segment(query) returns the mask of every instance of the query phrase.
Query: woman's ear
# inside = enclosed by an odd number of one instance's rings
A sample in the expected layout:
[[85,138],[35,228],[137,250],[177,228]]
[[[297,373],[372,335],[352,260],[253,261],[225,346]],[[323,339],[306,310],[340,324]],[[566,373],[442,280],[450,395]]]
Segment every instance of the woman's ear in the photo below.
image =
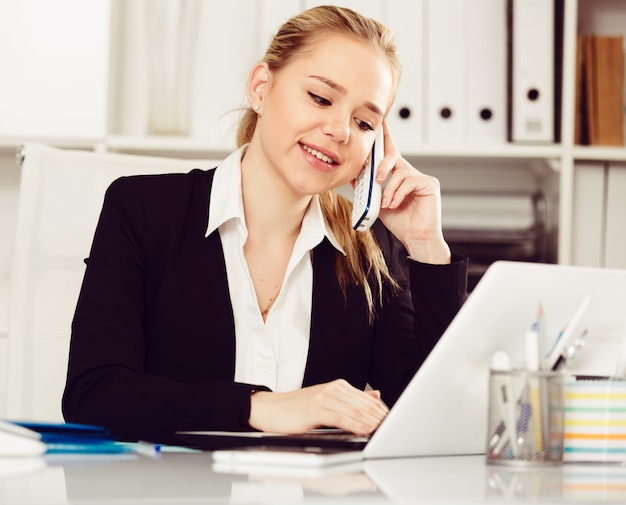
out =
[[249,77],[247,89],[247,95],[248,101],[253,109],[257,111],[260,109],[271,75],[270,71],[266,62],[259,62],[251,71]]

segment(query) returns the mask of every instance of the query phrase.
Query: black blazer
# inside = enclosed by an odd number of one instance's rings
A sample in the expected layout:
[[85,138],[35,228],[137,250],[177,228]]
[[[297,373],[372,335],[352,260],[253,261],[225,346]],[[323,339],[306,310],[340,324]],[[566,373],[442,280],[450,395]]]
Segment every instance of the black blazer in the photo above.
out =
[[[205,238],[210,194],[214,171],[195,170],[187,174],[125,177],[116,181],[108,188],[90,254],[73,322],[67,381],[62,404],[66,421],[104,425],[122,439],[176,443],[175,431],[196,429],[233,430],[249,429],[250,391],[260,386],[234,383],[235,340],[234,322],[222,248],[218,231]],[[359,389],[369,385],[382,391],[384,401],[392,405],[456,313],[466,295],[467,261],[459,260],[450,265],[436,266],[407,261],[397,240],[378,222],[374,231],[392,271],[405,289],[393,297],[389,292],[374,324],[369,324],[362,289],[350,286],[346,302],[338,288],[335,272],[338,253],[326,239],[313,250],[313,300],[309,350],[303,386],[344,378]]]

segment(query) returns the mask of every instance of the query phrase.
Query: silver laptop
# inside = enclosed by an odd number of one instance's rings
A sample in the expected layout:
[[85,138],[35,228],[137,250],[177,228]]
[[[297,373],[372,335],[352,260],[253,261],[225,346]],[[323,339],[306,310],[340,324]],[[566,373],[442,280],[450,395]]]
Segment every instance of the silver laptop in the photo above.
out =
[[[317,441],[306,434],[298,436],[256,433],[182,432],[178,434],[185,443],[209,450],[263,446],[264,450],[280,446],[280,455],[298,450],[283,448],[291,446],[306,447],[309,453],[321,453],[351,450],[353,456],[335,457],[336,461],[398,457],[481,454],[485,452],[487,435],[488,377],[492,357],[496,351],[507,351],[519,366],[524,366],[524,334],[536,320],[539,304],[542,308],[547,347],[576,313],[583,300],[587,300],[587,308],[581,325],[588,330],[586,338],[591,344],[595,338],[603,339],[608,332],[624,334],[626,324],[626,271],[520,262],[498,261],[491,265],[435,347],[377,430],[370,438],[356,437],[336,441]],[[613,352],[609,351],[604,357],[595,361],[585,373],[609,375],[614,371]]]

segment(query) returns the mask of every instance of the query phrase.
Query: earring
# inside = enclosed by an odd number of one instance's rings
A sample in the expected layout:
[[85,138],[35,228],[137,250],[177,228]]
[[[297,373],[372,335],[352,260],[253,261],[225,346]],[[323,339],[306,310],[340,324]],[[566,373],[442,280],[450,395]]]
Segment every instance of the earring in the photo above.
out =
[[256,111],[260,110],[259,109],[259,105],[257,104],[255,105],[254,105],[253,109]]

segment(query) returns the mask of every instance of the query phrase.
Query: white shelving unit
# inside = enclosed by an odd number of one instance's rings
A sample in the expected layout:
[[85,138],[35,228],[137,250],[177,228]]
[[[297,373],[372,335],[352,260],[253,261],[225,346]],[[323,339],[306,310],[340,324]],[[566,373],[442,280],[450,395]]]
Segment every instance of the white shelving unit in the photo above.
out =
[[[558,172],[558,262],[571,264],[573,257],[573,189],[576,160],[594,160],[600,162],[626,162],[626,148],[581,147],[573,144],[573,132],[575,84],[576,35],[580,31],[626,30],[626,5],[621,0],[566,0],[564,13],[563,74],[561,132],[561,143],[551,145],[522,145],[506,143],[491,145],[452,143],[444,145],[429,145],[418,140],[402,152],[417,163],[449,160],[452,165],[462,165],[463,161],[496,160],[502,161],[502,169],[506,170],[506,161],[526,162],[536,168],[538,160],[545,160],[545,177],[552,177],[551,171]],[[0,135],[0,151],[8,152],[25,139],[37,141],[63,147],[189,158],[215,158],[225,155],[233,146],[225,141],[221,145],[211,144],[199,134],[192,133],[188,136],[155,136],[115,131],[119,124],[121,100],[119,92],[125,78],[122,74],[133,62],[127,59],[139,53],[141,48],[127,49],[129,25],[120,26],[120,9],[126,9],[125,14],[140,8],[140,2],[134,1],[132,7],[123,7],[127,3],[116,0],[99,0],[99,9],[103,10],[103,2],[109,5],[111,28],[92,45],[97,48],[101,47],[103,36],[110,37],[109,86],[108,126],[101,136],[84,137],[80,135],[55,138],[49,134],[17,135]],[[259,58],[269,35],[282,20],[301,8],[320,3],[309,0],[299,2],[267,0],[254,3],[252,21],[242,20],[238,14],[241,7],[236,1],[227,6],[222,2],[203,2],[203,10],[219,4],[219,14],[225,20],[220,31],[232,31],[232,26],[237,26],[236,37],[243,49],[238,49],[239,60],[230,55],[222,60],[237,60],[238,68],[231,67],[227,74],[243,81],[250,64]],[[368,12],[375,14],[388,12],[385,0],[377,0],[368,5]],[[337,3],[359,8],[358,2],[347,0]],[[212,75],[211,80],[220,81],[226,79],[220,75]],[[231,15],[233,19],[232,24],[225,18]],[[212,67],[208,60],[204,67]],[[546,182],[539,178],[538,185]],[[224,53],[224,48],[220,47],[219,52]]]
[[[31,123],[33,131],[10,131],[10,124],[0,118],[0,193],[12,195],[19,189],[13,160],[15,148],[26,140],[67,148],[186,158],[221,158],[232,149],[232,132],[217,139],[211,133],[222,119],[203,118],[209,109],[207,103],[194,104],[196,117],[191,121],[195,129],[184,135],[146,135],[145,127],[122,119],[129,110],[142,110],[140,80],[135,79],[133,72],[146,42],[137,42],[132,16],[145,7],[150,0],[96,0],[97,8],[86,9],[79,0],[63,0],[54,4],[58,15],[28,23],[43,0],[25,0],[0,4],[0,19],[12,19],[19,30],[0,33],[0,40],[14,32],[20,35],[17,44],[24,44],[29,65],[22,62],[7,74],[13,78],[28,67],[28,77],[45,84],[45,92],[52,96],[62,88],[80,83],[95,93],[93,104],[82,95],[79,105],[67,103],[68,117],[79,117],[76,107],[87,109],[93,116],[86,131],[50,128],[50,122],[19,122],[20,128]],[[500,186],[533,185],[547,193],[554,209],[553,229],[557,262],[568,264],[579,262],[575,245],[586,242],[579,236],[581,229],[574,220],[574,209],[581,204],[576,198],[577,164],[591,162],[598,166],[598,173],[611,171],[614,175],[626,169],[626,148],[574,146],[573,128],[574,120],[576,37],[579,32],[622,33],[626,32],[626,3],[622,0],[564,0],[561,138],[559,144],[529,145],[505,143],[485,144],[454,141],[441,145],[428,144],[421,139],[403,145],[403,153],[418,168],[441,176],[452,186],[491,184]],[[196,66],[202,67],[199,81],[202,93],[214,93],[211,104],[226,112],[241,104],[235,89],[242,91],[248,69],[261,55],[270,35],[282,21],[299,10],[319,2],[308,0],[232,0],[200,0],[197,4],[205,17],[208,9],[217,8],[212,25],[213,34],[202,33],[203,41],[214,52],[197,55]],[[409,13],[418,21],[426,19],[418,1],[408,1],[400,8],[396,0],[370,0],[365,14],[387,16],[405,47],[401,52],[404,62],[412,52],[406,46],[421,48],[424,40],[418,29],[412,30]],[[0,254],[0,291],[8,284],[12,228],[16,215],[15,197],[2,200],[1,232],[5,237]],[[86,26],[104,23],[106,27],[81,32],[80,47],[65,38],[60,48],[55,48],[56,34],[46,36],[45,30],[57,30],[64,24],[64,9],[84,16]],[[0,81],[0,103],[37,117],[46,111],[29,108],[31,96],[19,96],[20,81]],[[38,58],[62,58],[58,67],[65,74],[51,81],[51,65],[45,65],[46,74],[37,75]],[[0,63],[14,66],[16,44],[8,42],[0,46]],[[615,209],[615,205],[605,202],[606,193],[599,196],[600,200],[583,203]],[[6,324],[5,307],[0,307],[0,337]],[[92,81],[84,81],[81,62],[87,63]],[[357,0],[337,2],[355,8],[366,8]],[[84,59],[89,53],[99,60],[102,69]],[[411,86],[422,86],[412,75],[405,76]],[[81,24],[81,20],[72,15],[71,25]],[[227,121],[236,122],[236,114],[227,116]],[[106,107],[101,106],[103,89],[105,94]],[[611,246],[626,247],[612,239]],[[102,47],[109,47],[109,54],[103,56]],[[476,181],[475,172],[487,178]],[[605,224],[607,234],[616,228]],[[201,96],[196,88],[192,98]],[[109,82],[99,82],[104,74]],[[38,45],[48,49],[43,52],[37,49]],[[401,99],[411,95],[403,91]],[[13,83],[7,92],[6,82]]]
[[[506,171],[508,163],[525,164],[533,172],[538,186],[544,189],[558,200],[555,222],[557,261],[564,264],[576,263],[576,255],[573,248],[576,241],[574,216],[575,170],[576,162],[593,160],[602,163],[623,163],[626,159],[626,148],[575,146],[573,133],[575,88],[576,36],[581,31],[613,32],[620,27],[622,32],[626,30],[626,4],[619,0],[565,0],[563,35],[561,134],[560,144],[528,145],[508,143],[488,144],[469,144],[454,142],[444,145],[423,144],[422,138],[403,150],[403,154],[426,171],[431,166],[436,176],[438,167],[445,163],[458,168],[460,174],[466,164],[474,166],[484,161],[488,164],[501,163],[502,171]],[[193,138],[116,135],[107,135],[103,144],[105,149],[122,152],[165,155],[180,157],[217,157],[229,151],[227,147],[223,149],[210,148],[203,142]],[[293,13],[293,6],[288,7],[284,4],[280,7],[272,7],[275,18],[281,17],[281,7],[285,9],[283,18]],[[381,0],[377,5],[367,7],[370,14],[385,13],[385,1]],[[345,0],[334,3],[359,8],[353,0]],[[271,32],[271,22],[266,15],[264,21],[265,34]],[[302,1],[301,7],[307,7],[322,2]]]
[[575,160],[591,160],[613,162],[626,162],[626,149],[619,147],[599,147],[575,146],[572,150],[572,158]]

